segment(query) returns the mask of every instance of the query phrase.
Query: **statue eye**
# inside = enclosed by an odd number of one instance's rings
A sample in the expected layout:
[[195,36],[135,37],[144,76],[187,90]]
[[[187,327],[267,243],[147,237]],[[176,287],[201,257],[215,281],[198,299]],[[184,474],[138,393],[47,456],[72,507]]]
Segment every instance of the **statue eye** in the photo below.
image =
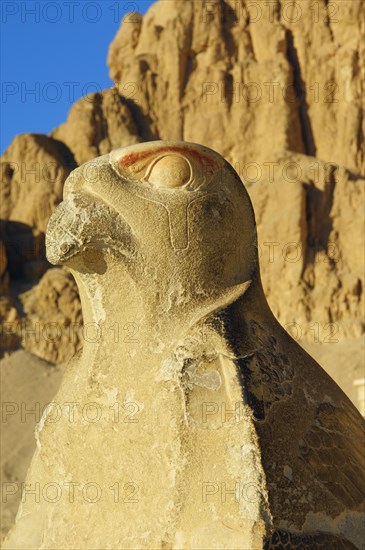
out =
[[198,148],[193,144],[180,143],[176,145],[168,143],[162,145],[158,142],[151,142],[113,151],[110,154],[109,159],[113,169],[123,177],[131,181],[143,183],[149,188],[153,188],[162,192],[170,190],[195,191],[206,190],[212,179],[218,175],[219,169],[223,169],[223,162],[210,153]]
[[152,185],[157,188],[174,188],[181,187],[190,183],[193,178],[193,171],[190,162],[185,158],[183,156],[170,154],[157,159],[151,163],[143,179]]

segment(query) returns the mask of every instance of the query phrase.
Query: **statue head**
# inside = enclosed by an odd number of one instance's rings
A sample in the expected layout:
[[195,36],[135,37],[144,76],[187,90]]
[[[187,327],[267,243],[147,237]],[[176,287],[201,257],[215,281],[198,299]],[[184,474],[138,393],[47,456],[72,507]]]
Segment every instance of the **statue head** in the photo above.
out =
[[239,177],[230,165],[218,154],[203,146],[182,142],[155,141],[123,148],[89,162],[76,169],[67,179],[64,188],[64,199],[50,219],[47,231],[47,255],[50,263],[68,265],[73,272],[98,274],[100,283],[109,270],[119,270],[120,276],[131,279],[142,293],[158,293],[160,300],[169,299],[172,305],[213,303],[221,296],[231,294],[233,301],[247,287],[258,269],[257,238],[253,209],[248,195]]

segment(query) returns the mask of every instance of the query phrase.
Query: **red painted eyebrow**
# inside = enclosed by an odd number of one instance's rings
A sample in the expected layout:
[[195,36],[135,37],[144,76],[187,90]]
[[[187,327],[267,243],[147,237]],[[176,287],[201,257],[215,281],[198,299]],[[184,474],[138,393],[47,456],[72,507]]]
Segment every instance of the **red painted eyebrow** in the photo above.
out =
[[133,152],[123,157],[118,161],[119,165],[123,168],[127,168],[129,167],[138,161],[153,155],[157,153],[170,152],[174,152],[184,154],[195,158],[200,161],[202,161],[209,166],[214,169],[218,168],[218,165],[215,159],[209,156],[205,153],[192,149],[179,146],[163,146],[153,150],[149,150],[140,152]]

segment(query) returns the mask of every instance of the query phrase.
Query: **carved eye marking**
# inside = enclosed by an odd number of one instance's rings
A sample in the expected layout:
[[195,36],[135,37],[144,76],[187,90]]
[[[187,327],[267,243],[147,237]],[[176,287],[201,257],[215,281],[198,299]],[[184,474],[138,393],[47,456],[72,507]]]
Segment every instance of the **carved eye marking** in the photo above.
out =
[[147,171],[144,180],[158,188],[174,188],[183,186],[189,184],[193,178],[193,170],[190,161],[183,156],[171,154],[156,159],[152,162]]
[[157,147],[150,145],[144,149],[137,145],[134,151],[117,150],[110,153],[110,161],[114,170],[129,180],[143,182],[149,187],[161,192],[171,190],[196,191],[205,189],[212,179],[223,166],[222,162],[211,152],[201,147],[197,147],[192,144],[181,144],[175,145],[165,145]]

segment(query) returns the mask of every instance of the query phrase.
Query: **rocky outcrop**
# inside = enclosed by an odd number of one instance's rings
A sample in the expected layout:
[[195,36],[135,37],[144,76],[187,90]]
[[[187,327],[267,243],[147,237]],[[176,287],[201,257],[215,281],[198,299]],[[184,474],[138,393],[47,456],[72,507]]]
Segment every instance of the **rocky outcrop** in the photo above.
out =
[[365,5],[360,2],[328,2],[324,0],[289,3],[278,0],[266,3],[241,0],[216,0],[205,2],[198,0],[161,0],[154,4],[143,18],[134,14],[127,16],[110,48],[108,60],[111,75],[124,95],[138,105],[142,112],[153,119],[155,131],[161,139],[181,139],[205,144],[225,155],[232,162],[271,161],[273,152],[288,149],[342,165],[357,173],[364,167],[364,137],[362,113],[364,50],[362,23],[365,13]]
[[22,320],[22,328],[21,335],[23,348],[41,358],[53,363],[65,363],[80,349],[83,338],[83,329],[81,307],[78,292],[75,281],[71,274],[64,269],[49,269],[37,285],[30,290],[20,295],[26,318]]
[[64,142],[74,154],[76,161],[80,164],[106,153],[116,148],[139,142],[138,131],[132,112],[126,99],[118,93],[117,89],[113,88],[99,93],[91,94],[76,102],[71,109],[66,123],[55,129],[52,133],[53,137]]
[[290,153],[274,156],[273,162],[266,166],[259,181],[250,184],[248,189],[253,201],[258,227],[260,258],[264,288],[271,307],[276,315],[296,339],[304,339],[310,342],[328,344],[340,342],[349,336],[360,336],[364,331],[362,313],[364,306],[364,250],[362,230],[365,180],[345,169],[329,163],[323,163],[312,157]]
[[8,150],[4,153],[1,164],[2,176],[1,219],[24,223],[39,232],[45,233],[48,220],[55,207],[62,199],[63,184],[67,176],[76,165],[71,153],[63,143],[47,136],[36,134],[22,134],[15,137]]
[[2,158],[1,163],[2,184],[0,201],[1,231],[8,258],[8,269],[11,276],[31,280],[38,279],[49,266],[45,259],[44,250],[44,235],[49,217],[62,198],[63,184],[67,176],[76,165],[73,156],[63,143],[47,136],[35,134],[23,134],[16,136]]

